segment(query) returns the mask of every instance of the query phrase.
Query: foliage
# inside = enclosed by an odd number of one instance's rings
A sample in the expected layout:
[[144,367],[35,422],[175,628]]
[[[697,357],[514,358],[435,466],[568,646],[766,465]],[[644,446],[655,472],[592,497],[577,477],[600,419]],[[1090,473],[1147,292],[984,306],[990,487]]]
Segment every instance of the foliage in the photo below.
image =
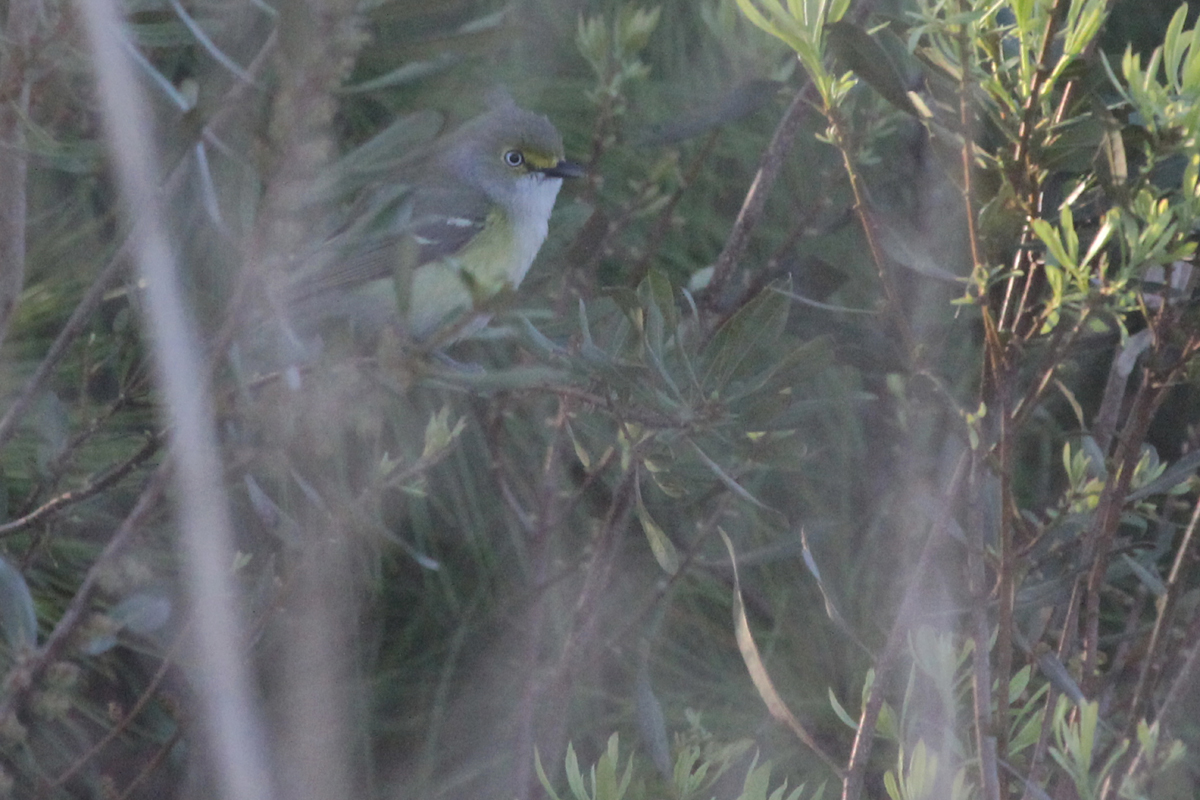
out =
[[[82,3],[8,0],[0,62],[0,360],[6,387],[0,407],[0,670],[0,795],[24,798],[258,796],[261,779],[294,796],[546,796],[577,800],[862,798],[1169,798],[1195,795],[1200,691],[1195,540],[1200,504],[1200,319],[1194,258],[1200,228],[1200,29],[1186,5],[1119,38],[1127,4],[1090,0],[731,0],[454,2],[124,2],[125,56],[150,107],[152,144],[134,158],[157,180],[152,208],[134,205],[107,92],[94,84],[102,50]],[[562,191],[539,259],[520,288],[478,302],[491,322],[414,342],[396,321],[364,314],[356,292],[293,303],[298,288],[404,224],[405,168],[445,131],[479,112],[497,83],[554,122],[589,176]],[[149,325],[159,288],[139,254],[158,215],[199,349],[173,350]],[[403,253],[382,283],[386,310],[408,291]],[[184,394],[167,392],[170,368],[193,358]],[[187,521],[198,503],[211,526]]]

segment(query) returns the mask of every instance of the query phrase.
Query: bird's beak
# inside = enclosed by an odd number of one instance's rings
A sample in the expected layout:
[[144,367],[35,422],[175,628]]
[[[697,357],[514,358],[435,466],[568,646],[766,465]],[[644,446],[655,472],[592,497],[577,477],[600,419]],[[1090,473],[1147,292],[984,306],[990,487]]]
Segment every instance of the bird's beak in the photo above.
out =
[[578,178],[586,175],[586,170],[580,165],[574,162],[564,160],[560,160],[557,164],[540,170],[546,177],[569,178]]

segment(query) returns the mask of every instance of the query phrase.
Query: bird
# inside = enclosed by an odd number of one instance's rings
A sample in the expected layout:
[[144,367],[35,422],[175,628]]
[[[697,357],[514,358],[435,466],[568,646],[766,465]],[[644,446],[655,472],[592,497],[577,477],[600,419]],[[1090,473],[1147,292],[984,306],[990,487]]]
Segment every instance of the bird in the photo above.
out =
[[[564,180],[585,176],[584,167],[566,159],[561,135],[547,117],[519,107],[507,93],[492,93],[486,111],[399,161],[393,176],[364,190],[348,212],[350,220],[331,238],[317,267],[296,284],[290,304],[318,316],[349,316],[368,330],[397,319],[412,341],[446,344],[476,332],[488,324],[487,300],[521,285],[548,234],[550,216]],[[361,150],[373,149],[369,141]]]

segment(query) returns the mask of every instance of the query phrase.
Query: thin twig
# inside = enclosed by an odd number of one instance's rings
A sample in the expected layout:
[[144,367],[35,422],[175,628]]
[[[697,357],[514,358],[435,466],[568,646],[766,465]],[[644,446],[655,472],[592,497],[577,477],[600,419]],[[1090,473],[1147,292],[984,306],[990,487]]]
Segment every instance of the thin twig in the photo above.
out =
[[19,518],[0,525],[0,538],[23,531],[67,507],[77,504],[97,495],[120,481],[157,451],[161,444],[161,437],[154,433],[136,452],[124,461],[113,467],[102,476],[76,489],[62,493],[48,501],[33,511]]
[[[968,589],[971,598],[970,627],[974,648],[972,656],[973,690],[973,724],[979,761],[981,791],[984,800],[999,800],[1001,790],[997,759],[998,743],[998,727],[1004,725],[1003,718],[994,707],[993,680],[990,659],[991,625],[988,613],[988,587],[985,564],[986,550],[983,529],[984,525],[978,482],[981,478],[981,453],[974,450],[969,478],[970,496],[977,498],[971,505],[968,529],[969,543],[967,550]],[[1001,682],[995,693],[1007,695],[1007,682]]]
[[1089,694],[1094,690],[1098,676],[1098,664],[1100,600],[1112,546],[1136,466],[1141,457],[1141,448],[1157,409],[1166,393],[1165,385],[1155,385],[1157,377],[1150,368],[1143,368],[1141,383],[1134,395],[1125,427],[1119,439],[1109,476],[1098,502],[1093,524],[1085,535],[1085,563],[1090,564],[1087,580],[1086,611],[1084,621],[1084,691]]
[[767,198],[781,170],[786,156],[793,146],[797,132],[816,98],[815,85],[807,79],[796,93],[776,128],[771,140],[761,158],[758,169],[744,200],[729,236],[714,266],[712,277],[701,299],[706,308],[715,309],[720,307],[723,292],[748,246],[751,234],[761,219]]
[[918,364],[921,356],[904,308],[894,276],[892,266],[880,242],[874,215],[869,204],[866,187],[852,160],[849,144],[848,128],[837,109],[826,109],[825,113],[833,131],[835,144],[841,155],[854,200],[854,211],[860,222],[872,261],[878,274],[886,305],[885,310],[900,341],[901,356],[904,361],[913,364]]
[[[1038,57],[1038,62],[1022,112],[1022,118],[1018,131],[1018,139],[1012,162],[1019,171],[1014,182],[1015,194],[1027,203],[1026,214],[1031,216],[1037,213],[1038,197],[1041,188],[1036,185],[1026,163],[1032,144],[1032,138],[1036,125],[1036,117],[1043,85],[1051,73],[1049,62],[1051,49],[1065,4],[1062,0],[1055,0],[1049,11]],[[1033,280],[1033,264],[1031,259],[1026,258],[1028,268],[1022,276],[1016,275],[1016,269],[1010,276],[1006,287],[1004,301],[999,314],[998,325],[1001,331],[1008,329],[1015,331],[1024,309]],[[1024,283],[1020,301],[1010,323],[1008,316],[1011,300],[1018,277],[1023,277]],[[1033,233],[1028,225],[1023,229],[1021,245],[1018,249],[1018,259]]]
[[1176,553],[1173,564],[1165,584],[1166,592],[1157,600],[1155,621],[1141,663],[1135,688],[1130,702],[1124,736],[1131,740],[1137,723],[1141,719],[1142,709],[1152,667],[1157,662],[1160,641],[1165,625],[1179,598],[1176,589],[1181,570],[1190,553],[1191,546],[1200,520],[1200,497],[1193,507],[1193,512]]
[[102,571],[142,525],[163,495],[170,470],[166,465],[160,465],[150,478],[134,506],[91,566],[73,595],[70,603],[59,619],[44,645],[29,657],[19,662],[5,677],[3,685],[9,688],[0,701],[0,722],[12,718],[23,705],[29,694],[34,690],[36,682],[49,666],[58,660],[69,638],[83,620],[90,607],[91,592],[95,589]]
[[175,655],[184,640],[184,631],[180,631],[162,658],[161,664],[134,704],[112,728],[47,785],[44,794],[48,794],[70,780],[118,736],[124,732],[156,695],[157,689],[174,662]]

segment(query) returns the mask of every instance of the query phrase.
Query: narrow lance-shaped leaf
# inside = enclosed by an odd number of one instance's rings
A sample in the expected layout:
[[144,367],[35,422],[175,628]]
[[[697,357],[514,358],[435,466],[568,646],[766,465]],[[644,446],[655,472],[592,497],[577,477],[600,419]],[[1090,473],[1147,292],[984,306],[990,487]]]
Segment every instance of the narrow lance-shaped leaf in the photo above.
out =
[[16,651],[24,647],[36,647],[37,633],[37,621],[31,593],[23,575],[5,560],[0,557],[0,626],[11,651]]
[[635,514],[640,522],[656,560],[662,569],[670,575],[675,575],[679,571],[680,562],[677,550],[660,526],[655,522],[643,503],[640,487],[640,475],[635,482]]
[[827,40],[835,55],[846,67],[854,72],[886,100],[898,109],[915,117],[921,116],[910,98],[891,58],[875,39],[859,27],[849,22],[837,21],[826,26]]
[[777,691],[763,663],[750,629],[740,588],[740,580],[735,552],[731,541],[723,529],[717,528],[730,556],[734,576],[733,603],[733,614],[735,629],[735,636],[741,655],[756,689],[773,717],[793,731],[799,739],[841,776],[843,772],[841,765],[825,752],[789,709]]
[[770,285],[744,306],[720,327],[706,347],[704,353],[705,367],[702,378],[702,384],[707,392],[719,392],[739,371],[748,357],[761,347],[776,340],[786,325],[790,304],[788,297],[776,290],[791,291],[790,281]]

